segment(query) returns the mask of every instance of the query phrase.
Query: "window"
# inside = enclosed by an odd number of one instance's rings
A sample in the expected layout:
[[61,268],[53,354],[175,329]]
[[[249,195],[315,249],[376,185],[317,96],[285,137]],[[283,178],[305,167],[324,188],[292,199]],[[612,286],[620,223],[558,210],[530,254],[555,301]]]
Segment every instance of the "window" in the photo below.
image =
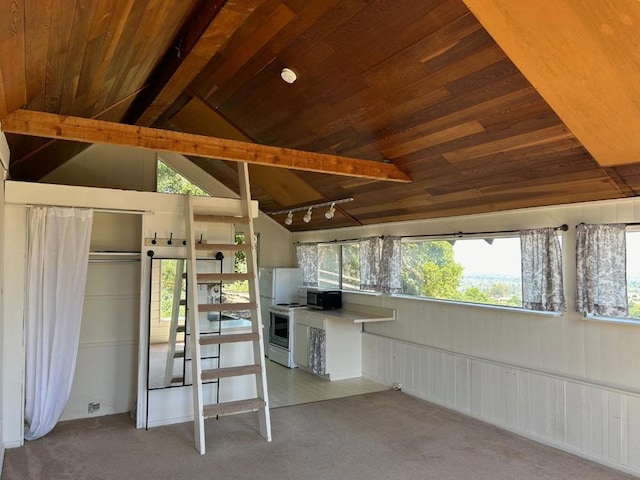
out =
[[343,244],[318,244],[318,287],[325,288],[351,290],[360,290],[360,268],[359,247],[358,243],[347,243]]
[[441,240],[404,241],[402,245],[402,273],[403,294],[408,295],[466,302],[515,307],[522,307],[521,253],[519,236],[502,238]]
[[194,184],[177,172],[165,164],[158,160],[157,165],[157,174],[156,191],[160,193],[183,194],[190,193],[195,196],[210,196],[209,194]]
[[629,312],[629,317],[640,321],[640,231],[626,231],[626,244],[627,256],[626,260],[627,272],[627,296]]

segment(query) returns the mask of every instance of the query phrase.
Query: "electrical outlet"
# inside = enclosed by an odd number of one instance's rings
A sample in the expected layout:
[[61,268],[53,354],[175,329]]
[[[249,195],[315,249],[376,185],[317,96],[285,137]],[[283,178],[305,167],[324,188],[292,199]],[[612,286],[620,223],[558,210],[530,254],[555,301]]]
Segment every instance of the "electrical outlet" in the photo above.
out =
[[100,408],[100,402],[89,402],[88,405],[88,412],[89,414],[94,413],[94,412],[99,410]]

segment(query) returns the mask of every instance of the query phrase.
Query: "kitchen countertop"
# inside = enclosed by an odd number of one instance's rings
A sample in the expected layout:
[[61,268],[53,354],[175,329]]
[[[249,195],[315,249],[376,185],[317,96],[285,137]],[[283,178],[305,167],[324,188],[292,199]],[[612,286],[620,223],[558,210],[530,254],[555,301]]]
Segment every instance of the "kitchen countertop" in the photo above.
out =
[[393,309],[352,304],[349,304],[340,309],[326,310],[318,310],[307,307],[307,311],[325,317],[333,319],[349,321],[355,323],[367,323],[387,321],[391,321],[396,320],[396,311]]

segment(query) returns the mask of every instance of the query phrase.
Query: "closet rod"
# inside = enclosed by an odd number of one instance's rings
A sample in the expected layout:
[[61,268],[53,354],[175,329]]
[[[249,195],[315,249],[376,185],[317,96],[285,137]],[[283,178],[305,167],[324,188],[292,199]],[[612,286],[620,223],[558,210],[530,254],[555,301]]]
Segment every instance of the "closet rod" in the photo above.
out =
[[101,208],[87,207],[74,206],[64,205],[54,205],[32,204],[27,204],[23,206],[30,207],[48,207],[55,206],[53,207],[72,208],[92,208],[94,212],[101,213],[129,214],[139,214],[137,215],[149,214],[153,215],[156,211],[144,210],[134,210],[130,209],[126,210]]

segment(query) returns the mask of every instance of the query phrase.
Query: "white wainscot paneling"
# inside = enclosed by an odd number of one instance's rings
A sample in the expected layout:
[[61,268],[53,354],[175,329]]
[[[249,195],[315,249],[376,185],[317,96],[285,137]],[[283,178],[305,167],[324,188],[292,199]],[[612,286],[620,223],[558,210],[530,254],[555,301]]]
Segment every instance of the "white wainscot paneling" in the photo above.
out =
[[404,392],[464,413],[549,445],[636,475],[640,475],[640,396],[636,393],[548,374],[370,334],[363,333],[363,376],[388,385],[400,383]]

